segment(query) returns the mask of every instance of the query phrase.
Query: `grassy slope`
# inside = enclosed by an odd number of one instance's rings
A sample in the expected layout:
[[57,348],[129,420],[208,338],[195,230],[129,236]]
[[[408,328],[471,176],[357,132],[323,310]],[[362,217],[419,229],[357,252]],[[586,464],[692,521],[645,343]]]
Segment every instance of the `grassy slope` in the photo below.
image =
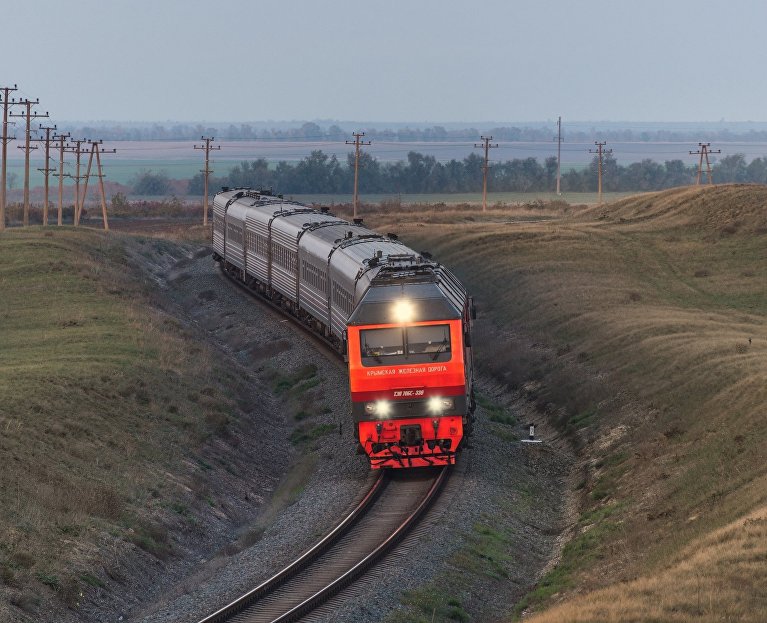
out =
[[120,543],[131,543],[160,558],[170,553],[165,523],[186,483],[179,472],[204,439],[225,425],[234,405],[217,389],[209,353],[192,342],[175,322],[146,306],[146,292],[125,266],[125,238],[115,234],[57,229],[53,232],[8,230],[0,238],[0,454],[4,466],[0,473],[0,620],[6,607],[13,616],[38,615],[55,595],[75,609],[82,594],[119,576]]
[[767,222],[767,188],[730,185],[716,188],[676,190],[636,197],[549,221],[530,222],[530,213],[442,214],[434,211],[399,215],[373,215],[367,220],[384,229],[395,228],[413,247],[426,248],[457,270],[478,298],[486,316],[520,336],[509,344],[485,344],[485,361],[493,359],[496,373],[521,389],[582,447],[581,514],[558,568],[545,577],[523,606],[559,605],[531,621],[621,621],[766,620],[767,616],[767,471],[763,444],[767,433]]

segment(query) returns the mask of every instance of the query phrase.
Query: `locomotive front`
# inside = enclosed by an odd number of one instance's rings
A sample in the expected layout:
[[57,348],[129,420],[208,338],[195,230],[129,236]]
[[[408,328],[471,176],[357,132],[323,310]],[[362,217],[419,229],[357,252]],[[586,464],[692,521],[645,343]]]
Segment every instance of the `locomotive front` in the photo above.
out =
[[471,358],[469,334],[469,301],[458,284],[458,291],[431,269],[380,275],[371,284],[346,324],[352,409],[359,441],[374,469],[448,465],[455,463],[455,455],[471,425],[473,406],[471,391]]

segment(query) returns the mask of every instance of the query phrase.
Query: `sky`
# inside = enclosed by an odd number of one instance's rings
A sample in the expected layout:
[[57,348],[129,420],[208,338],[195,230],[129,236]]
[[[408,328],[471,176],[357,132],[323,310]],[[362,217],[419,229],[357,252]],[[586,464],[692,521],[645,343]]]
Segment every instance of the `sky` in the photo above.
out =
[[767,121],[765,67],[767,3],[757,0],[250,0],[22,0],[3,3],[3,29],[0,38],[0,87],[19,84],[13,96],[40,100],[39,110],[50,112],[52,121],[149,121],[218,122],[336,120],[407,122],[526,122],[562,119],[605,121]]

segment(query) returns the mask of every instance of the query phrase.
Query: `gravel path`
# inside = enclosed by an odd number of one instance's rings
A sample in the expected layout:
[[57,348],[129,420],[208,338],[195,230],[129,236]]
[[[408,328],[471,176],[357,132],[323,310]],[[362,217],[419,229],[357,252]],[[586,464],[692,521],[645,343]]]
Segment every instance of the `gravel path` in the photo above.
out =
[[[244,452],[252,465],[248,475],[263,475],[264,487],[254,487],[266,496],[309,448],[309,457],[301,466],[309,479],[288,496],[289,504],[269,516],[267,503],[244,505],[240,522],[218,522],[215,534],[201,533],[185,542],[185,557],[170,562],[149,592],[135,597],[133,607],[111,620],[157,623],[196,621],[238,596],[284,566],[331,527],[347,508],[351,508],[373,480],[365,458],[356,454],[349,424],[344,426],[349,409],[346,371],[320,351],[287,321],[257,302],[222,276],[207,253],[179,252],[146,268],[163,291],[164,308],[219,349],[253,386],[248,388],[253,401],[249,411],[251,438],[240,439],[240,446],[270,448],[270,452]],[[480,408],[476,433],[470,449],[462,453],[450,482],[424,523],[376,571],[316,613],[310,620],[365,623],[389,619],[411,620],[401,605],[403,591],[420,590],[420,595],[437,594],[437,603],[449,598],[475,621],[500,621],[537,578],[558,549],[557,538],[565,527],[567,479],[573,457],[551,431],[540,425],[539,433],[548,443],[533,447],[514,440],[527,431],[522,426],[489,420],[491,414]],[[325,434],[299,448],[287,439],[298,424],[288,413],[285,401],[271,392],[274,371],[287,374],[311,363],[321,383],[308,394],[317,409],[310,422]],[[527,422],[527,406],[487,380],[480,380],[480,391],[497,416],[499,406],[522,422]],[[259,526],[258,514],[271,518],[250,547],[225,547],[225,543]],[[255,483],[236,482],[226,494],[234,505]],[[491,555],[484,550],[488,537],[493,547]]]

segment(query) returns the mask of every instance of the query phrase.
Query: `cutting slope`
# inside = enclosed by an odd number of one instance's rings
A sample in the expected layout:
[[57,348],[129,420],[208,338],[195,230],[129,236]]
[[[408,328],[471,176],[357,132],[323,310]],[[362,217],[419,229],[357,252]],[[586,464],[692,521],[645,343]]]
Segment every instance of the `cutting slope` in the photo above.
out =
[[635,197],[544,222],[516,222],[511,211],[505,224],[462,221],[460,225],[417,223],[400,232],[409,244],[428,249],[458,271],[487,317],[511,332],[512,338],[501,344],[496,338],[477,348],[479,360],[529,396],[560,430],[581,446],[582,466],[576,480],[581,510],[559,566],[542,579],[523,607],[567,601],[544,621],[713,620],[766,620],[767,564],[764,548],[767,476],[764,447],[767,430],[767,188],[741,185],[674,190]]

